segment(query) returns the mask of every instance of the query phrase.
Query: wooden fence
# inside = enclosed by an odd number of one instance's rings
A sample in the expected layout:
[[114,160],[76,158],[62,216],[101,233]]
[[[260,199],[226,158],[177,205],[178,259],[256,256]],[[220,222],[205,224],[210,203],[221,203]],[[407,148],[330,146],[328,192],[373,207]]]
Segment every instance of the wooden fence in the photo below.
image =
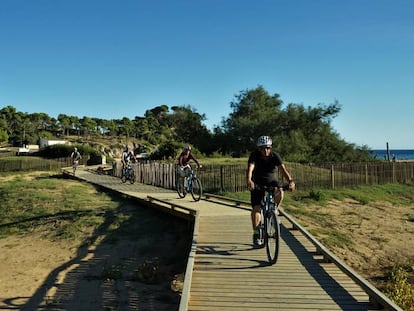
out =
[[[36,170],[43,171],[60,170],[61,168],[68,167],[72,166],[72,161],[70,157],[59,158],[51,159],[46,159],[41,157],[33,156],[14,156],[10,157],[0,157],[0,172],[27,171],[32,171]],[[80,165],[95,165],[103,162],[101,157],[91,157],[85,154],[79,162]]]
[[38,170],[41,171],[47,171],[58,170],[64,167],[71,166],[71,162],[70,158],[46,159],[30,156],[20,156],[22,157],[2,158],[0,160],[0,172],[30,171]]
[[[414,162],[372,162],[368,163],[345,163],[323,164],[310,164],[286,163],[287,167],[294,179],[299,190],[344,188],[359,185],[372,185],[392,183],[409,183],[414,181]],[[222,192],[238,192],[247,190],[245,177],[246,171],[246,165],[207,165],[198,171],[198,177],[201,179],[204,191],[213,193]],[[176,184],[176,164],[165,164],[158,162],[136,163],[134,166],[138,182],[152,185],[169,189],[174,189]],[[114,175],[120,176],[121,169],[119,163],[114,169]],[[279,180],[283,180],[281,176],[278,176]]]

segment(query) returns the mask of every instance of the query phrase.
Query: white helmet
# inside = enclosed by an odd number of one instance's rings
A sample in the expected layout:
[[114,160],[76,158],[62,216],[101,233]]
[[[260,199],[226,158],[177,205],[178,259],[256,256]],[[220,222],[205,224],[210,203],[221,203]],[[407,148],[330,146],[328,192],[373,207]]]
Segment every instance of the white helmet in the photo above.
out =
[[268,136],[260,136],[257,141],[257,144],[256,142],[257,147],[271,147],[272,145],[272,139]]

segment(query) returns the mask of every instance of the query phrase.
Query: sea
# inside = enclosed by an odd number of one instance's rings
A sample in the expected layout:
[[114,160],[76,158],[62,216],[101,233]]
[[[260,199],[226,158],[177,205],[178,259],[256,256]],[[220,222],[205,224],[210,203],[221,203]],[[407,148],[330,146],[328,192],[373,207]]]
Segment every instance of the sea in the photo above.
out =
[[[396,160],[414,160],[414,149],[390,149],[390,159],[393,159],[394,155]],[[387,150],[385,149],[379,149],[375,150],[372,150],[371,154],[373,158],[382,159],[387,159]]]

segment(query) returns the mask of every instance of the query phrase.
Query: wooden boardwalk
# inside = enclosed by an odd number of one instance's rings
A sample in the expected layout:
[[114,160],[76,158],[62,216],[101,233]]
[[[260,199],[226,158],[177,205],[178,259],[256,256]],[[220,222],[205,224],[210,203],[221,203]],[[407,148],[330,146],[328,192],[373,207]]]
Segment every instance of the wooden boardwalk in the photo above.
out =
[[185,211],[194,210],[196,217],[193,251],[190,255],[180,310],[239,310],[380,310],[370,302],[368,294],[339,268],[334,264],[324,262],[322,255],[317,255],[315,246],[297,230],[292,229],[289,222],[283,218],[281,231],[282,237],[281,250],[277,264],[268,266],[265,249],[252,249],[251,239],[250,210],[203,200],[195,203],[190,196],[180,200],[176,192],[141,184],[122,184],[118,178],[105,175],[99,175],[90,171],[79,169],[76,175],[79,178],[134,198],[148,201],[148,197],[156,198],[161,205],[180,206],[184,207]]

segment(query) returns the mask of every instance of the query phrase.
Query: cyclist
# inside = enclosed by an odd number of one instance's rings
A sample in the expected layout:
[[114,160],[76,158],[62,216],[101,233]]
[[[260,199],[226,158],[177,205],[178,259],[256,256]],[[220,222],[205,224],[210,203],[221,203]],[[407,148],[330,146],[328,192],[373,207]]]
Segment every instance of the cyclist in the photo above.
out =
[[129,145],[126,145],[125,150],[124,150],[121,158],[122,166],[122,174],[125,175],[126,170],[127,166],[130,162],[132,159],[136,160],[135,154],[134,154]]
[[82,157],[80,153],[76,147],[75,147],[72,152],[70,157],[72,161],[73,166],[74,165],[77,165],[80,160]]
[[255,247],[259,247],[263,245],[263,241],[260,239],[259,226],[261,219],[260,220],[261,202],[264,195],[264,191],[255,189],[255,184],[263,186],[276,186],[274,195],[275,203],[280,207],[284,195],[281,183],[275,179],[275,169],[278,168],[281,173],[289,182],[289,190],[293,191],[295,188],[295,184],[290,174],[283,163],[281,158],[277,153],[272,150],[272,139],[268,136],[260,136],[257,140],[256,144],[258,148],[250,154],[248,161],[246,176],[248,189],[251,191],[251,204],[252,208],[251,213],[251,220],[253,231],[253,244]]
[[191,151],[191,147],[190,145],[186,145],[181,153],[178,158],[178,171],[180,176],[184,191],[185,193],[185,180],[188,175],[189,175],[191,168],[189,163],[192,159],[197,165],[197,168],[200,168],[201,166],[197,159],[194,156]]

